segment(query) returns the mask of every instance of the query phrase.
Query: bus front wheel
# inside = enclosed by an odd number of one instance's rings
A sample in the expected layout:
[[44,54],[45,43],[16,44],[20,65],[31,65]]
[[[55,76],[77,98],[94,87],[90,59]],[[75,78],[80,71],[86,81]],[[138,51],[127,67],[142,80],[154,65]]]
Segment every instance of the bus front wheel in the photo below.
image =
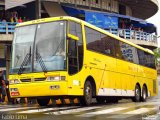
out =
[[80,98],[80,101],[81,105],[87,105],[87,106],[91,104],[92,102],[92,86],[90,81],[86,81],[84,87],[84,96]]
[[141,96],[141,91],[139,85],[136,85],[135,90],[135,96],[133,97],[133,101],[136,102],[140,102]]
[[49,104],[50,98],[46,97],[42,98],[37,98],[37,103],[41,106],[47,106]]

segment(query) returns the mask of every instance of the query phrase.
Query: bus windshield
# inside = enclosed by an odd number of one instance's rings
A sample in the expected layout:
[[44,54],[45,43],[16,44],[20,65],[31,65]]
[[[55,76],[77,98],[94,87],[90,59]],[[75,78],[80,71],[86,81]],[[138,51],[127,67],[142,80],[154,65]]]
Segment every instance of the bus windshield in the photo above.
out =
[[54,22],[44,23],[40,24],[27,26],[20,27],[15,29],[15,33],[13,43],[12,60],[12,64],[10,72],[12,74],[19,73],[40,72],[58,70],[65,70],[66,68],[65,64],[66,60],[66,21],[58,21]]

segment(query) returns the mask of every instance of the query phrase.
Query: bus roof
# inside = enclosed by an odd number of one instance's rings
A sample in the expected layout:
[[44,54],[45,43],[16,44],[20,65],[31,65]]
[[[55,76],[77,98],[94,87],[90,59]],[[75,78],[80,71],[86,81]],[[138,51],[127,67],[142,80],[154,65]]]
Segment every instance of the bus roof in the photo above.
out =
[[91,24],[77,18],[68,16],[58,16],[60,17],[55,17],[45,18],[34,20],[21,23],[17,24],[16,27],[24,26],[29,25],[43,23],[55,21],[64,20],[69,20],[84,24],[84,25],[99,31],[100,32],[101,32],[110,36],[111,37],[112,37],[118,40],[126,43],[137,48],[142,50],[151,54],[154,54],[153,51],[150,50],[142,47],[131,42],[122,38],[117,36],[117,35],[112,34],[107,31],[97,27]]

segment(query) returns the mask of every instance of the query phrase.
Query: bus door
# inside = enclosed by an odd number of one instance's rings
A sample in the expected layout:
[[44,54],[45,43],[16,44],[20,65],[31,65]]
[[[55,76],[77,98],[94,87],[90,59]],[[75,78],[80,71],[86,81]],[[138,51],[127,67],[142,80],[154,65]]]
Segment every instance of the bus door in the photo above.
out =
[[70,81],[68,83],[69,86],[76,87],[73,84],[75,80],[75,84],[79,84],[77,83],[80,82],[80,76],[82,75],[77,74],[81,69],[83,65],[83,48],[82,31],[81,24],[75,22],[71,22],[70,20],[69,25],[69,31],[67,37],[68,35],[68,41],[67,39],[68,43],[68,72]]

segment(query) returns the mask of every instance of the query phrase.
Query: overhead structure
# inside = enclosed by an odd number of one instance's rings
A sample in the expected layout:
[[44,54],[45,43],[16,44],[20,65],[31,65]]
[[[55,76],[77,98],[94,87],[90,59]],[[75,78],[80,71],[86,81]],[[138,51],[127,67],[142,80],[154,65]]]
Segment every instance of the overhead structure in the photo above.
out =
[[[126,12],[126,15],[129,15],[137,18],[146,19],[152,16],[157,13],[159,5],[158,2],[158,0],[95,0],[97,1],[93,0],[5,0],[5,9],[8,9],[23,5],[24,4],[34,1],[38,1],[45,2],[43,1],[53,2],[61,4],[68,4],[66,5],[72,4],[73,7],[74,5],[80,7],[88,8],[89,7],[90,9],[95,8],[101,10],[103,9],[108,11],[113,12],[119,13],[121,11],[117,11],[121,9],[123,11],[121,12]],[[122,6],[122,9],[119,7]],[[123,7],[124,6],[126,7]]]
[[12,8],[23,5],[24,4],[34,1],[36,0],[5,0],[5,8],[6,10]]
[[160,0],[117,0],[122,4],[124,4],[128,6],[132,9],[132,16],[136,17],[137,18],[146,19],[152,16],[157,13],[159,5],[158,1]]
[[[63,16],[67,16],[67,15],[63,9],[60,4],[53,2],[43,2],[43,4],[46,10],[50,17]],[[56,11],[56,12],[55,13],[55,11]]]

